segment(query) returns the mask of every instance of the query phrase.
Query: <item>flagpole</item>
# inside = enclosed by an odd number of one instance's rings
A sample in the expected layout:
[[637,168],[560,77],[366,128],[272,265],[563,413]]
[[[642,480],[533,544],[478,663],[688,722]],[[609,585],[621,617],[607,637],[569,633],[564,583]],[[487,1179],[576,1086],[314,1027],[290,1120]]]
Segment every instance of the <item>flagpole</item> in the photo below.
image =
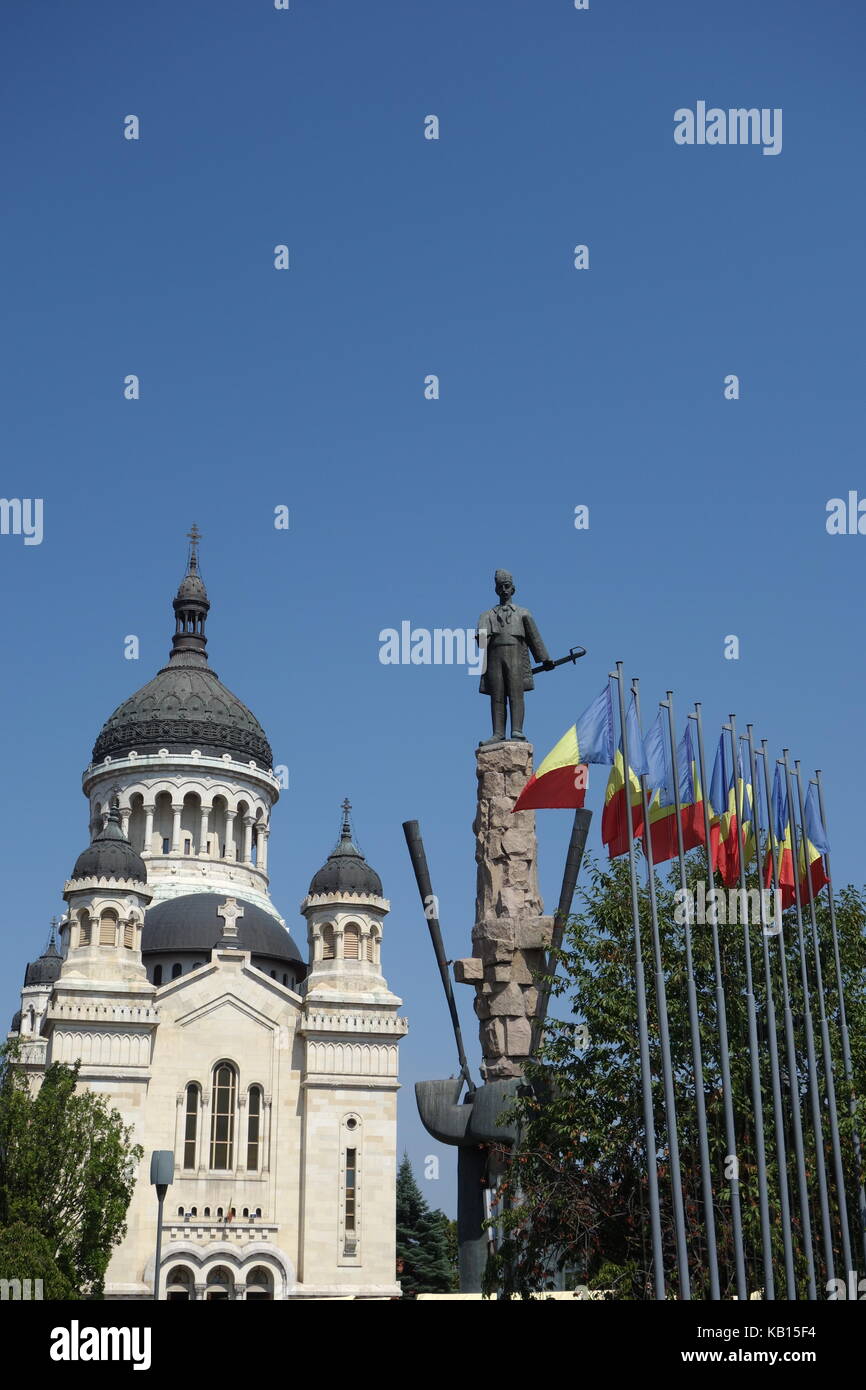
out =
[[737,827],[739,872],[744,956],[746,971],[746,997],[753,1109],[764,1276],[764,1295],[766,1300],[773,1301],[775,1296],[763,1112],[763,1101],[751,951],[745,865],[746,841],[744,832],[745,788],[740,769],[739,747],[737,739],[735,717],[730,713],[728,726],[732,753],[732,769]]
[[794,775],[797,787],[803,850],[804,875],[807,885],[818,1010],[818,1016],[821,1035],[825,1089],[829,1117],[831,1144],[842,1242],[842,1251],[846,1277],[853,1269],[847,1206],[846,1188],[840,1141],[831,1042],[826,1010],[816,912],[809,859],[809,839],[807,830],[799,760],[794,761]]
[[[739,1300],[746,1299],[747,1294],[738,1167],[736,1159],[736,1135],[731,1086],[726,1009],[721,966],[716,899],[712,892],[710,912],[713,946],[716,1007],[719,1041],[726,1144],[729,1158],[734,1160],[734,1170],[729,1180],[731,1199],[731,1213],[737,1292]],[[700,777],[703,797],[705,832],[705,851],[709,891],[714,889],[710,819],[702,723],[701,704],[696,701],[694,718],[697,727]]]
[[[800,1216],[807,1269],[808,1295],[810,1301],[817,1300],[813,1246],[812,1227],[806,1172],[799,1086],[799,1069],[794,1032],[790,995],[784,933],[783,928],[778,935],[786,1046],[786,1056],[798,1185]],[[773,827],[773,812],[770,789],[767,741],[763,739],[760,754],[763,760],[764,780],[769,828]],[[779,874],[773,836],[769,834],[773,892],[779,892]]]
[[642,955],[638,892],[634,848],[632,811],[629,780],[629,759],[623,679],[623,662],[616,662],[616,672],[609,675],[617,681],[618,691],[627,823],[631,903],[632,908],[642,1100],[647,1159],[647,1170],[654,1271],[655,1298],[662,1301],[666,1298],[661,1229],[661,1219],[658,1184],[656,1143],[652,1092],[645,979]]
[[[696,988],[694,974],[691,928],[691,910],[686,906],[685,934],[688,1010],[695,1082],[695,1092],[705,1224],[707,1243],[711,1301],[720,1301],[720,1293],[713,1190],[706,1115],[705,1085]],[[688,891],[685,866],[685,856],[672,690],[667,691],[667,700],[660,702],[660,708],[666,708],[673,775],[673,788],[677,829],[680,884],[684,904],[688,905]]]
[[799,879],[799,839],[792,793],[792,777],[788,761],[788,750],[784,748],[782,762],[785,774],[794,866],[794,886],[802,987],[810,1101],[815,1139],[815,1154],[825,1262],[825,1277],[828,1282],[835,1278],[835,1266],[830,1217],[821,1113],[808,975],[803,928],[803,918]]
[[[760,796],[752,724],[746,724],[749,756],[749,772],[755,806],[755,838],[758,878],[767,1024],[769,1044],[777,1166],[779,1179],[782,1233],[786,1278],[787,1300],[796,1300],[796,1282],[794,1266],[783,1105],[775,1005],[774,1001],[765,905],[761,868],[760,818],[757,809]],[[781,913],[777,922],[776,929],[781,928]]]
[[[647,773],[642,773],[640,777],[644,826],[644,843],[649,893],[655,973],[655,988],[659,1019],[665,1111],[670,1159],[670,1169],[680,1294],[684,1302],[691,1299],[677,1121],[666,992],[659,930],[655,879],[649,820],[650,802],[647,785]],[[638,681],[635,677],[632,687],[639,728],[640,720]],[[630,804],[630,765],[626,764],[626,796]]]
[[[837,987],[839,998],[839,1017],[842,1045],[844,1072],[849,1095],[849,1113],[853,1118],[856,1113],[856,1103],[854,1097],[853,1071],[838,938],[829,851],[829,847],[824,854],[829,910]],[[866,1190],[864,1188],[860,1131],[855,1124],[852,1137],[859,1185],[858,1204],[864,1258],[866,1262]],[[828,842],[821,769],[818,769],[814,780],[818,793],[821,822]]]

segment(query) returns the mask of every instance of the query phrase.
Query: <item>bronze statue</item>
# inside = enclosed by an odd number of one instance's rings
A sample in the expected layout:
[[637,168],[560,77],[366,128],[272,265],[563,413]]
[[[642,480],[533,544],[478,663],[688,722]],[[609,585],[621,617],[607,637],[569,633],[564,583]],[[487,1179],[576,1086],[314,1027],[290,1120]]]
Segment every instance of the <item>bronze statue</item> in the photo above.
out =
[[524,692],[535,688],[529,658],[531,654],[545,671],[554,667],[531,613],[512,602],[515,586],[511,575],[505,570],[496,570],[495,587],[500,603],[480,616],[476,637],[486,651],[486,664],[480,683],[480,693],[490,695],[493,731],[492,737],[482,741],[481,747],[506,740],[506,701],[510,707],[511,740],[527,741],[523,732],[524,710]]

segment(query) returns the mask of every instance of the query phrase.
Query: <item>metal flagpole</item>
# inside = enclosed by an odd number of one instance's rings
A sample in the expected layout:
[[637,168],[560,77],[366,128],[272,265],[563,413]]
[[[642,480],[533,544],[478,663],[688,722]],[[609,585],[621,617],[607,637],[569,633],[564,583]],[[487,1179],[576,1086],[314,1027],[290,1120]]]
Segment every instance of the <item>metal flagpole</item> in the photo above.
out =
[[695,1083],[695,1097],[699,1146],[711,1300],[718,1301],[720,1296],[712,1175],[711,1171],[707,1127],[703,1064],[696,988],[694,976],[690,910],[685,867],[685,857],[673,701],[673,691],[668,691],[666,700],[659,705],[667,711],[675,812],[677,820],[679,875],[683,901],[686,906],[685,935],[688,1010]]
[[[827,880],[827,890],[836,980],[839,999],[839,1021],[841,1034],[844,1072],[849,1096],[849,1114],[853,1117],[856,1112],[856,1103],[854,1095],[853,1071],[838,938],[829,851],[829,847],[823,855]],[[864,1260],[866,1262],[866,1191],[864,1187],[860,1130],[855,1126],[852,1136],[858,1180],[858,1205]],[[821,777],[821,771],[817,769],[814,781],[818,792],[820,815],[826,838],[827,826]]]
[[[640,778],[644,824],[644,843],[649,893],[655,973],[655,988],[659,1019],[665,1111],[670,1159],[670,1170],[680,1292],[681,1297],[685,1302],[691,1299],[677,1121],[666,992],[659,930],[654,866],[650,832],[650,810],[651,796],[645,772]],[[636,678],[631,685],[640,724],[638,682]]]
[[709,785],[707,779],[700,703],[696,701],[694,718],[696,722],[698,739],[699,767],[703,799],[705,830],[705,849],[713,946],[715,990],[726,1142],[729,1160],[734,1160],[730,1179],[731,1213],[737,1292],[737,1297],[742,1300],[747,1296],[739,1180],[736,1150],[736,1135],[731,1086],[726,1008],[722,976],[718,929],[718,917],[715,897],[709,807]]
[[763,1102],[753,978],[745,864],[746,842],[744,831],[745,792],[744,781],[740,774],[739,749],[736,732],[735,716],[731,713],[728,727],[732,753],[732,766],[737,824],[738,852],[744,956],[746,971],[746,997],[753,1110],[764,1277],[764,1297],[769,1301],[775,1300],[775,1295],[763,1113]]
[[802,988],[810,1102],[815,1140],[815,1153],[825,1264],[825,1277],[828,1282],[835,1278],[834,1257],[825,1161],[820,1099],[818,1085],[810,994],[803,928],[803,918],[799,879],[799,859],[800,837],[794,809],[791,772],[788,762],[788,750],[783,748],[782,763],[785,773],[793,855],[795,900]]
[[[794,1031],[789,986],[784,931],[783,927],[778,934],[788,1077],[788,1082],[791,1105],[795,1160],[797,1171],[800,1215],[807,1271],[808,1297],[811,1302],[817,1299],[809,1196],[806,1176],[799,1082],[799,1070]],[[773,827],[773,812],[770,789],[767,742],[763,739],[760,754],[763,760],[765,792],[769,826]],[[773,891],[779,891],[778,864],[771,834],[769,841],[771,853]]]
[[[760,820],[757,810],[760,796],[752,724],[747,724],[750,781],[752,786],[755,811],[754,825],[759,892],[760,914],[766,1005],[766,1016],[769,1048],[775,1135],[775,1144],[779,1184],[781,1224],[786,1277],[787,1300],[796,1300],[796,1282],[794,1266],[782,1092],[775,1008],[770,960],[767,917],[761,870]],[[781,928],[781,917],[774,925],[774,932]]]
[[617,682],[618,688],[629,856],[630,883],[635,959],[635,979],[636,985],[643,1114],[646,1144],[648,1185],[653,1256],[655,1296],[657,1300],[665,1300],[665,1291],[657,1165],[657,1154],[652,1093],[645,980],[642,955],[638,893],[635,861],[630,781],[630,769],[622,668],[623,662],[616,662],[616,673],[609,673]]
[[840,1141],[831,1044],[826,1009],[817,922],[809,859],[809,846],[799,761],[795,759],[793,776],[797,786],[803,854],[804,874],[807,886],[814,965],[826,1095],[841,1234],[843,1260],[846,1276],[853,1270],[844,1172]]

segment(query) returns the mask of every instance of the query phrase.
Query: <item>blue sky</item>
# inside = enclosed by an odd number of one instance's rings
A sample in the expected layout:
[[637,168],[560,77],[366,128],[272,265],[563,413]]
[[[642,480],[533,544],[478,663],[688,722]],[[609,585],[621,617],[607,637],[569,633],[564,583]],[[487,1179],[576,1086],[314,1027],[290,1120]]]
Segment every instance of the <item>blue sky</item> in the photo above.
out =
[[[189,523],[201,526],[212,666],[258,715],[291,778],[271,834],[272,893],[292,928],[309,879],[334,844],[343,796],[353,799],[358,836],[392,900],[383,960],[412,1024],[402,1054],[401,1137],[421,1177],[424,1154],[441,1154],[441,1180],[424,1184],[432,1203],[454,1208],[453,1156],[425,1136],[415,1115],[412,1082],[453,1072],[454,1047],[400,826],[420,819],[451,957],[469,954],[474,896],[474,744],[489,731],[487,704],[464,669],[380,665],[378,634],[385,627],[469,627],[493,600],[493,569],[510,567],[553,655],[582,642],[586,660],[541,679],[527,702],[527,731],[543,755],[597,691],[614,659],[640,678],[645,712],[673,686],[680,711],[701,698],[709,740],[729,712],[825,773],[836,879],[860,883],[863,536],[827,536],[826,501],[866,487],[862,458],[864,364],[862,6],[853,1],[593,0],[585,13],[566,0],[294,1],[285,13],[260,0],[37,5],[12,0],[4,9],[4,338],[1,367],[2,495],[45,499],[44,543],[0,536],[4,796],[0,804],[2,1009],[12,1015],[25,962],[40,952],[66,876],[88,835],[79,778],[103,719],[166,660]],[[784,150],[675,146],[673,111],[697,104],[783,108]],[[539,814],[542,890],[553,909],[571,816]],[[467,1036],[476,1042],[469,990],[458,988]],[[141,400],[123,400],[126,374],[141,376]],[[127,633],[141,637],[140,661],[122,658]],[[590,246],[590,270],[572,268],[575,244]],[[123,140],[123,118],[139,115],[141,139]],[[290,270],[272,268],[276,244],[290,246]],[[740,376],[740,400],[723,399],[726,374]],[[740,660],[723,659],[725,635],[740,637]],[[273,529],[276,505],[291,508],[290,530]],[[427,374],[440,376],[440,400],[423,399]],[[590,506],[590,529],[573,528],[575,505]],[[426,115],[440,117],[440,140],[423,139]],[[594,778],[588,804],[599,805],[605,774]]]

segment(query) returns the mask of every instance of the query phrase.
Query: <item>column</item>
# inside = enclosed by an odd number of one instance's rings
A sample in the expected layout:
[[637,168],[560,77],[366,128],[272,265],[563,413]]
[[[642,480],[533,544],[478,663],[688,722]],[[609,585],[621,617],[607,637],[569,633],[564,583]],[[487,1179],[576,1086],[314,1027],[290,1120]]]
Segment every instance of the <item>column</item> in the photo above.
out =
[[193,1287],[193,1301],[204,1301],[206,1298],[207,1284],[203,1282],[196,1282]]
[[144,806],[145,814],[145,823],[144,840],[142,852],[142,858],[149,858],[152,853],[153,826],[155,806],[152,804]]
[[246,1150],[248,1134],[248,1124],[246,1109],[248,1095],[246,1091],[242,1091],[238,1096],[236,1151],[235,1172],[240,1173],[246,1172]]
[[200,813],[199,844],[198,851],[199,855],[208,855],[208,825],[210,814],[210,807],[202,805]]
[[175,1157],[174,1172],[176,1179],[180,1174],[183,1165],[185,1125],[185,1090],[177,1092],[176,1099],[176,1126],[174,1152]]
[[269,1094],[263,1096],[263,1103],[261,1145],[261,1173],[269,1172],[269,1156],[271,1125],[272,1098]]
[[210,1098],[209,1093],[203,1086],[200,1097],[200,1127],[198,1153],[198,1170],[200,1175],[207,1172],[209,1162],[210,1128],[209,1114]]
[[243,817],[244,830],[243,853],[243,862],[247,865],[251,864],[252,860],[252,844],[253,818],[250,814]]
[[129,823],[131,812],[130,808],[121,808],[120,814],[121,816],[121,827],[123,835],[128,839],[129,835]]
[[171,846],[170,851],[172,855],[176,855],[180,852],[181,818],[183,808],[182,804],[178,804],[172,803],[173,820]]
[[228,808],[226,815],[226,859],[234,861],[236,858],[236,849],[234,839],[234,824],[237,812]]
[[260,823],[257,828],[257,866],[265,875],[267,872],[268,844],[269,833],[269,829],[265,824]]

